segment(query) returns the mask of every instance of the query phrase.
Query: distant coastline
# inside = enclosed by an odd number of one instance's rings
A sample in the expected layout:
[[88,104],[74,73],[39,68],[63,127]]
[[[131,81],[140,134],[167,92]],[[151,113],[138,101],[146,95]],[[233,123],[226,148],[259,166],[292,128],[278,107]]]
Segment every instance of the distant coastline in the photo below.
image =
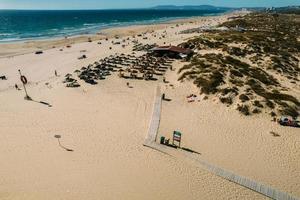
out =
[[[104,28],[100,30],[98,29],[93,33],[79,34],[75,34],[71,36],[66,37],[62,36],[56,36],[45,38],[36,38],[18,41],[0,42],[0,58],[8,58],[20,55],[28,54],[32,53],[36,51],[46,50],[56,48],[64,48],[65,46],[78,44],[79,43],[85,43],[90,40],[95,41],[100,41],[107,38],[115,38],[116,36],[123,37],[128,37],[147,32],[157,31],[165,28],[171,26],[175,27],[176,25],[189,24],[197,24],[210,19],[217,21],[224,18],[225,19],[233,15],[243,15],[250,12],[246,11],[231,11],[233,12],[218,13],[202,16],[195,16],[178,18],[174,18],[159,22],[148,24],[143,24],[139,25],[135,24],[111,27]],[[215,24],[209,24],[209,26],[213,26]]]
[[[136,10],[112,10],[78,11],[50,11],[6,10],[0,10],[1,21],[3,21],[4,26],[0,27],[0,43],[10,43],[23,42],[37,40],[58,39],[66,37],[73,37],[91,34],[96,34],[103,30],[111,28],[122,27],[137,25],[150,25],[168,23],[172,21],[192,18],[196,17],[215,16],[226,14],[231,11],[220,10],[222,11],[212,10],[201,11],[197,10],[185,10],[173,12],[169,10],[145,10],[140,9]],[[145,16],[137,18],[142,14],[146,12]],[[63,21],[64,15],[67,15],[65,21]],[[120,16],[115,19],[113,17],[116,15]],[[23,22],[19,19],[25,18]]]

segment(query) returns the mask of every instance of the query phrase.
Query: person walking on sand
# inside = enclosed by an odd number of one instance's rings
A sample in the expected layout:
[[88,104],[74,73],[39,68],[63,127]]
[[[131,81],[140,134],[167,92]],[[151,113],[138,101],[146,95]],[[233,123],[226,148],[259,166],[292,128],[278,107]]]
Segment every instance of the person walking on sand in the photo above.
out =
[[57,78],[58,75],[56,69],[55,71],[55,75]]
[[17,84],[15,84],[15,88],[16,90],[20,90]]
[[163,82],[166,83],[167,83],[166,80],[165,76],[164,78],[163,76]]

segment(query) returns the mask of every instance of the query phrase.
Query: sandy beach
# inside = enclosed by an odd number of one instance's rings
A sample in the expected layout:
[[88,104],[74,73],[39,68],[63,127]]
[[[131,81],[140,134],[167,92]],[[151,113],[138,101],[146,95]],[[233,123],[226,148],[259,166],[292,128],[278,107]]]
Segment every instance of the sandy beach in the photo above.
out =
[[[158,30],[165,30],[166,28],[170,28],[174,29],[176,25],[185,25],[184,28],[192,28],[198,25],[205,26],[213,26],[224,21],[226,18],[215,16],[213,17],[199,17],[183,19],[174,20],[162,23],[157,24],[141,25],[135,25],[123,27],[118,27],[105,29],[101,30],[96,34],[90,34],[75,36],[64,38],[47,39],[39,40],[31,40],[23,42],[5,43],[0,43],[0,58],[5,57],[25,54],[34,52],[40,50],[45,50],[47,49],[64,47],[69,45],[88,42],[89,38],[95,41],[108,38],[113,38],[116,36],[122,37],[126,37],[148,32],[149,33]],[[176,27],[178,33],[179,32],[178,27]]]
[[[87,35],[63,39],[20,42],[11,44],[0,44],[0,76],[5,75],[8,80],[0,80],[0,131],[2,139],[0,141],[0,199],[10,200],[19,199],[73,199],[181,199],[267,199],[267,197],[215,175],[200,167],[143,146],[149,125],[157,86],[161,87],[167,98],[172,100],[163,102],[161,120],[158,137],[165,136],[171,138],[174,130],[183,132],[183,145],[201,153],[200,158],[218,166],[266,184],[300,198],[300,140],[299,129],[283,127],[271,121],[269,116],[265,115],[245,117],[232,108],[227,108],[214,98],[204,99],[204,95],[199,97],[199,101],[188,103],[185,96],[195,93],[199,95],[199,89],[190,82],[179,82],[177,72],[186,62],[175,60],[172,65],[174,70],[168,70],[165,76],[169,83],[163,83],[161,78],[157,81],[146,81],[121,79],[116,72],[96,85],[84,84],[81,80],[79,88],[66,88],[63,82],[65,75],[83,67],[112,55],[131,54],[134,46],[133,39],[143,44],[177,45],[198,34],[177,34],[181,31],[202,26],[215,26],[228,20],[229,17],[242,15],[245,13],[232,13],[221,16],[194,18],[155,25],[145,25],[115,28],[99,31],[98,35]],[[24,101],[24,92],[19,77],[18,68],[28,79],[27,90],[33,101]],[[269,133],[273,131],[281,136],[275,138]],[[43,50],[43,54],[35,55],[36,50]],[[77,59],[84,54],[86,59]],[[15,90],[15,83],[21,90]],[[138,57],[143,52],[135,52]],[[90,37],[93,42],[87,42]],[[127,87],[128,82],[132,88]]]

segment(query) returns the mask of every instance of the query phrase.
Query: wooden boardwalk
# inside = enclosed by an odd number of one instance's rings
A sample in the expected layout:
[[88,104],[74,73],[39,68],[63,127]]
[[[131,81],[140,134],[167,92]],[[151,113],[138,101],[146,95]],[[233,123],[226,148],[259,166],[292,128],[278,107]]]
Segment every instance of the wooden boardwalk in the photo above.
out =
[[156,94],[154,101],[154,104],[153,111],[149,126],[148,133],[146,139],[144,143],[145,144],[156,142],[157,134],[159,127],[161,114],[162,100],[162,96],[160,88],[161,87],[157,87]]
[[201,160],[199,156],[195,154],[186,152],[181,150],[174,150],[163,145],[156,143],[157,136],[160,122],[162,103],[162,97],[161,92],[158,86],[156,93],[154,104],[153,111],[149,126],[148,133],[143,145],[163,153],[171,156],[178,157],[178,155],[174,151],[177,153],[181,153],[185,159],[190,159],[194,161],[201,167],[218,176],[254,191],[272,199],[279,200],[300,200],[300,199],[289,194],[276,189],[270,186],[236,174],[230,171],[217,166],[215,166],[205,161]]

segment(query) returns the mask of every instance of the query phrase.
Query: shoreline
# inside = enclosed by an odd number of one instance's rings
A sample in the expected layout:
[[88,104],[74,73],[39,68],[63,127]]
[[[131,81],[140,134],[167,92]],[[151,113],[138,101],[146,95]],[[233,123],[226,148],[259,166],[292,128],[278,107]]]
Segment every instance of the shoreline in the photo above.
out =
[[[60,48],[69,45],[80,43],[88,42],[89,38],[93,41],[108,38],[110,39],[116,36],[124,37],[136,35],[145,32],[153,31],[165,28],[171,25],[193,23],[198,23],[203,20],[208,19],[207,20],[216,18],[229,16],[234,15],[242,15],[246,13],[245,11],[233,11],[231,12],[219,13],[215,15],[201,16],[187,17],[175,19],[171,19],[166,21],[156,23],[132,25],[118,26],[106,28],[100,30],[96,33],[86,34],[80,34],[67,37],[55,37],[40,39],[33,39],[0,43],[0,58],[16,56],[32,53],[36,51],[42,50],[46,50],[54,48]],[[121,30],[121,34],[117,32]],[[146,31],[142,30],[146,28]]]
[[[196,19],[183,22],[162,25],[123,27],[108,30],[104,32],[111,37],[107,40],[88,42],[84,36],[79,40],[74,39],[70,48],[61,48],[57,45],[67,45],[66,41],[56,42],[57,47],[49,49],[38,55],[32,53],[23,55],[0,58],[0,75],[8,78],[0,81],[0,120],[2,135],[0,150],[2,152],[0,176],[3,177],[0,196],[9,199],[90,199],[128,199],[133,200],[146,199],[265,199],[265,196],[222,178],[212,173],[195,160],[188,159],[180,152],[174,151],[173,158],[143,146],[148,140],[161,137],[172,138],[173,131],[180,131],[182,135],[182,146],[198,152],[199,159],[253,180],[266,184],[295,196],[300,196],[298,184],[300,179],[298,160],[300,139],[297,129],[280,126],[270,120],[270,116],[265,113],[255,116],[244,117],[233,107],[224,106],[217,96],[208,96],[201,94],[199,88],[190,80],[179,81],[180,71],[188,62],[170,59],[168,62],[145,59],[145,51],[134,51],[137,44],[141,46],[154,44],[161,45],[167,44],[178,45],[200,34],[199,33],[177,34],[182,31],[200,27],[215,26],[227,21],[229,16],[212,17]],[[24,93],[18,70],[28,79],[27,92],[33,101],[24,100]],[[34,51],[38,43],[25,46],[15,46],[14,51]],[[154,97],[157,86],[167,98],[159,103]],[[152,80],[146,80],[144,76],[149,67],[155,72]],[[71,77],[80,87],[68,88],[71,81],[66,77]],[[158,128],[158,133],[145,138],[147,132]],[[192,94],[198,94],[193,103],[186,98]],[[130,78],[132,69],[137,69],[136,78]],[[199,53],[208,54],[213,51],[203,48]],[[161,108],[158,119],[155,103]],[[50,42],[38,47],[47,47],[54,42]],[[142,32],[142,36],[128,37]],[[113,38],[117,33],[120,39]],[[84,54],[86,59],[79,59]],[[275,137],[272,132],[280,135]]]
[[66,37],[71,38],[83,36],[91,36],[96,35],[102,31],[108,30],[109,29],[120,28],[124,28],[134,26],[150,26],[162,24],[167,24],[178,23],[182,21],[186,21],[190,19],[202,18],[209,17],[215,17],[233,13],[239,11],[232,11],[228,12],[211,14],[207,14],[200,16],[178,17],[172,17],[164,19],[150,20],[141,21],[136,23],[132,22],[127,22],[123,24],[117,25],[108,25],[101,27],[93,28],[93,30],[89,30],[80,32],[76,33],[65,34],[41,37],[25,38],[15,39],[0,40],[0,45],[3,44],[11,44],[24,43],[34,41],[43,41],[54,40],[52,41],[64,39]]

